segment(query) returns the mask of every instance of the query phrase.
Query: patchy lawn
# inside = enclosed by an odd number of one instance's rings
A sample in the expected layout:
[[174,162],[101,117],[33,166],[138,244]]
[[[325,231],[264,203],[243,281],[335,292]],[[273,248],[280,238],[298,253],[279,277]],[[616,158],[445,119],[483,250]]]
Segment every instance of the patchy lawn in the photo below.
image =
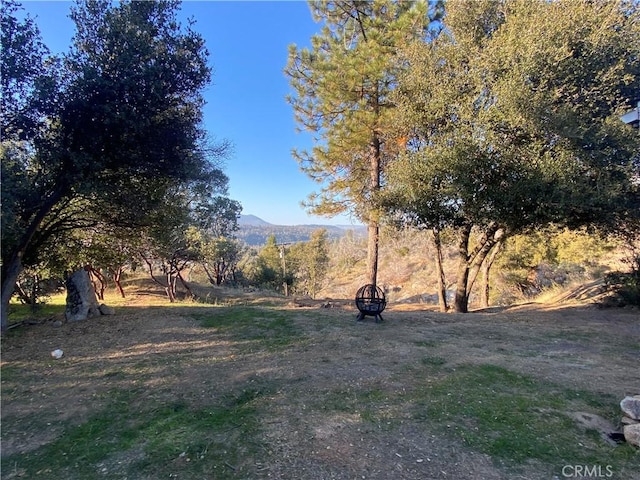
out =
[[[417,306],[388,308],[384,323],[356,322],[353,307],[299,307],[280,298],[215,298],[216,306],[185,303],[170,306],[161,299],[141,296],[115,307],[118,314],[55,327],[53,320],[12,329],[2,341],[2,478],[83,479],[468,479],[559,479],[576,472],[575,466],[598,467],[603,477],[619,479],[640,479],[640,452],[625,444],[612,445],[601,435],[608,422],[616,429],[620,416],[618,403],[627,393],[640,393],[640,316],[637,310],[606,310],[574,305],[530,305],[461,315],[436,313]],[[51,357],[50,351],[59,348],[65,352],[60,360]]]

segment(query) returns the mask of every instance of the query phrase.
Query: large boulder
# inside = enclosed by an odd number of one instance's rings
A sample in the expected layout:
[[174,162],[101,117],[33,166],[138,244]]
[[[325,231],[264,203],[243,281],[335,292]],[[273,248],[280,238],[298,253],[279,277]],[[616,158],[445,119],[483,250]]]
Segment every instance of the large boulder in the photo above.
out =
[[99,307],[93,286],[87,271],[82,269],[75,272],[68,278],[66,283],[67,293],[65,315],[66,321],[79,321],[100,314]]
[[640,447],[640,424],[636,424],[634,425],[628,425],[624,426],[623,430],[625,439],[628,443],[636,447]]
[[626,396],[620,403],[621,408],[624,414],[628,417],[635,420],[640,420],[640,395]]

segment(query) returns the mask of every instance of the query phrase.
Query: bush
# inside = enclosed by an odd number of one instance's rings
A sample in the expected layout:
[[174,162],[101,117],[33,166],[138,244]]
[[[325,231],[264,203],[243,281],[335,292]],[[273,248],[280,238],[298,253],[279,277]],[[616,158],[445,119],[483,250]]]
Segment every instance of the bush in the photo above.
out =
[[607,306],[622,306],[631,305],[640,306],[640,270],[637,269],[627,273],[621,272],[614,272],[607,275],[605,279],[607,286],[616,294],[613,299],[610,298],[606,303]]

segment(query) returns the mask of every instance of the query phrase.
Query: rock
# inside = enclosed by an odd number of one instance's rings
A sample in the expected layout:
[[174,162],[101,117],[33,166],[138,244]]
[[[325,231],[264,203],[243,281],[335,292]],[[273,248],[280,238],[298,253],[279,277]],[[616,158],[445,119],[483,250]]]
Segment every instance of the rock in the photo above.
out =
[[62,326],[63,324],[64,323],[60,320],[55,320],[52,324],[52,325],[54,328],[58,328]]
[[625,425],[629,425],[640,424],[640,421],[632,419],[626,416],[623,416],[621,420],[621,424],[624,426]]
[[105,304],[100,304],[98,308],[99,308],[99,312],[103,315],[114,315],[115,313],[115,309],[112,307],[110,307]]
[[634,396],[627,396],[620,402],[620,406],[624,414],[628,417],[635,420],[640,420],[640,395],[636,395]]
[[640,424],[636,424],[634,425],[626,425],[623,430],[624,436],[626,441],[630,444],[636,447],[640,447]]
[[63,352],[61,349],[57,349],[51,352],[51,356],[56,359],[58,359],[62,358],[63,354]]
[[98,305],[95,293],[87,271],[82,269],[73,273],[68,279],[66,283],[67,293],[65,315],[66,321],[77,321],[84,320],[99,313]]

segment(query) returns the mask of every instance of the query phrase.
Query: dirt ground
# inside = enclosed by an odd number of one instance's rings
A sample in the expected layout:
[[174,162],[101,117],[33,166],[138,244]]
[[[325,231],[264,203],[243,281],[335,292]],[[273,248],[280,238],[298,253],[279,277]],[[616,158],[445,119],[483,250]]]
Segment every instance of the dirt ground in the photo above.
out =
[[[446,360],[449,366],[486,362],[574,388],[609,393],[621,399],[627,394],[640,392],[640,314],[638,310],[602,309],[582,304],[529,305],[491,309],[464,315],[438,313],[422,305],[389,306],[381,323],[355,321],[355,309],[347,302],[333,302],[329,309],[320,302],[301,305],[284,298],[269,301],[290,313],[307,340],[277,355],[261,351],[239,355],[236,346],[210,328],[203,328],[193,315],[210,307],[186,304],[170,307],[159,297],[140,296],[115,309],[117,314],[54,327],[53,320],[23,328],[2,340],[2,368],[28,370],[31,380],[6,392],[3,380],[2,417],[14,419],[2,428],[2,456],[33,450],[59,436],[65,419],[80,423],[106,399],[105,394],[115,388],[130,388],[132,376],[105,375],[105,372],[129,372],[135,360],[138,370],[143,358],[146,363],[138,381],[146,383],[148,398],[180,398],[196,406],[243,384],[272,385],[269,411],[264,422],[270,457],[278,460],[255,468],[261,478],[333,479],[457,479],[549,478],[536,474],[535,466],[518,476],[506,477],[489,456],[461,448],[454,442],[405,421],[392,432],[357,422],[357,412],[340,411],[325,415],[315,407],[317,392],[339,390],[348,395],[350,390],[383,384],[400,396],[411,381],[410,373],[402,374],[406,365],[419,363],[426,353]],[[236,301],[246,304],[265,300],[246,296]],[[55,349],[63,349],[64,357],[55,361],[50,353]]]

